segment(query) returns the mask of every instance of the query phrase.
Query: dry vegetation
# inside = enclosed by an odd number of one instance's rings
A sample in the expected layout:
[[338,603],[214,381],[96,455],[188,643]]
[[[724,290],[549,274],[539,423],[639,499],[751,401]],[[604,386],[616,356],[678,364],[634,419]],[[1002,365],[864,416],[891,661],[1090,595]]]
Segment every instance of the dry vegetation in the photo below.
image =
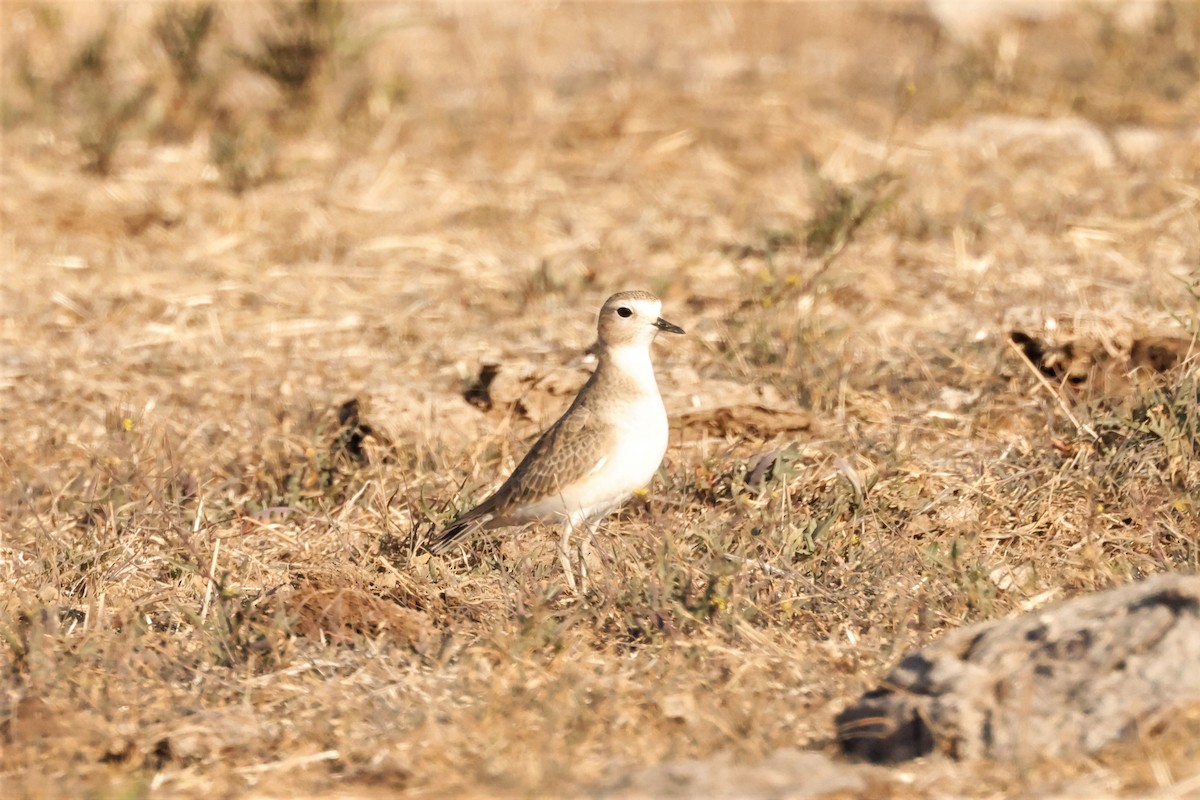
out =
[[[606,5],[3,4],[0,374],[0,781],[5,797],[574,794],[615,782],[636,766],[725,752],[751,762],[781,747],[828,748],[832,716],[906,650],[951,628],[1161,571],[1198,569],[1197,373],[1191,360],[1200,258],[1200,7],[1166,5],[1150,28],[1128,32],[1095,10],[966,44],[945,36],[920,7],[764,4]],[[587,597],[567,595],[549,531],[532,530],[480,543],[461,558],[432,560],[418,548],[430,528],[482,497],[577,386],[598,303],[613,289],[653,289],[689,335],[656,349],[662,387],[673,415],[715,409],[678,426],[658,481],[613,519],[597,545],[605,564]],[[1200,769],[1195,720],[1179,720],[1095,761],[1028,765],[919,764],[882,780],[872,796],[917,797],[1011,793],[1188,791]],[[988,134],[990,114],[1085,120],[1100,144]],[[491,403],[465,397],[485,362],[530,378]],[[1148,333],[1167,337],[1176,359],[1127,360]],[[1053,339],[1026,364],[1009,334]]]

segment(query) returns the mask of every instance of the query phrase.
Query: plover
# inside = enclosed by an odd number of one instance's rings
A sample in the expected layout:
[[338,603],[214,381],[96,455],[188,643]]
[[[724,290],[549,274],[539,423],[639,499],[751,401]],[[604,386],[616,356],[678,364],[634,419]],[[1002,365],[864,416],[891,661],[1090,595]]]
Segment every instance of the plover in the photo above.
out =
[[586,553],[598,522],[651,480],[664,457],[668,441],[668,421],[651,362],[650,345],[660,331],[683,335],[683,329],[661,318],[661,300],[646,291],[626,291],[612,295],[601,308],[598,321],[598,365],[565,413],[542,435],[499,489],[475,508],[459,517],[433,538],[428,547],[433,554],[441,554],[478,532],[536,521],[559,521],[563,527],[559,551],[569,587],[576,588],[568,547],[572,533],[583,526],[587,533],[580,545],[581,575],[586,582]]

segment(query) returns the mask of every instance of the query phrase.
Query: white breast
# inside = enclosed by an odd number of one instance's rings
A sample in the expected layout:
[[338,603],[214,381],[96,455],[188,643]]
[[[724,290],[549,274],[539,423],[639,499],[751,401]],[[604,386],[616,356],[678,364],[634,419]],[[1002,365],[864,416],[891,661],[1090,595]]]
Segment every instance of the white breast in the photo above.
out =
[[649,483],[662,462],[668,442],[668,427],[666,414],[661,399],[657,395],[640,397],[634,402],[622,403],[614,421],[619,426],[614,448],[587,479],[581,483],[573,500],[587,517],[593,517],[607,512],[627,499],[633,492]]
[[616,447],[611,459],[612,470],[628,477],[629,492],[646,485],[654,475],[663,460],[668,445],[668,421],[661,398],[656,394],[652,396],[645,396],[627,405],[621,412]]
[[624,396],[608,396],[595,412],[603,415],[604,423],[615,428],[611,450],[599,457],[587,475],[555,498],[529,506],[523,511],[530,518],[564,514],[577,520],[596,519],[614,509],[631,496],[633,492],[649,484],[662,461],[668,445],[668,419],[656,384],[647,346],[614,348],[608,352],[614,366],[625,374]]

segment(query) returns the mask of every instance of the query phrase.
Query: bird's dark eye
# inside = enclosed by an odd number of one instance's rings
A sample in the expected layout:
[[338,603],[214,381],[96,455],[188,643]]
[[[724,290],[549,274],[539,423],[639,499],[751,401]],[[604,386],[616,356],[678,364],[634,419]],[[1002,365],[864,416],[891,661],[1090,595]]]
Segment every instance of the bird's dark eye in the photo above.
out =
[[616,310],[618,315],[623,318],[628,318],[632,316],[632,312],[630,308],[626,307],[620,307]]

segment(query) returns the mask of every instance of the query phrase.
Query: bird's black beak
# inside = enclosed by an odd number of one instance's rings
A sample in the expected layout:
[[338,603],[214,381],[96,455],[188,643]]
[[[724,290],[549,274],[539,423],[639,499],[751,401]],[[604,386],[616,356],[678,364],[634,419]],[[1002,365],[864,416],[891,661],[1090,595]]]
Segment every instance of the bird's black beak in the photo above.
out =
[[682,328],[660,317],[655,321],[654,326],[658,329],[667,333],[680,334],[684,334],[685,332]]

